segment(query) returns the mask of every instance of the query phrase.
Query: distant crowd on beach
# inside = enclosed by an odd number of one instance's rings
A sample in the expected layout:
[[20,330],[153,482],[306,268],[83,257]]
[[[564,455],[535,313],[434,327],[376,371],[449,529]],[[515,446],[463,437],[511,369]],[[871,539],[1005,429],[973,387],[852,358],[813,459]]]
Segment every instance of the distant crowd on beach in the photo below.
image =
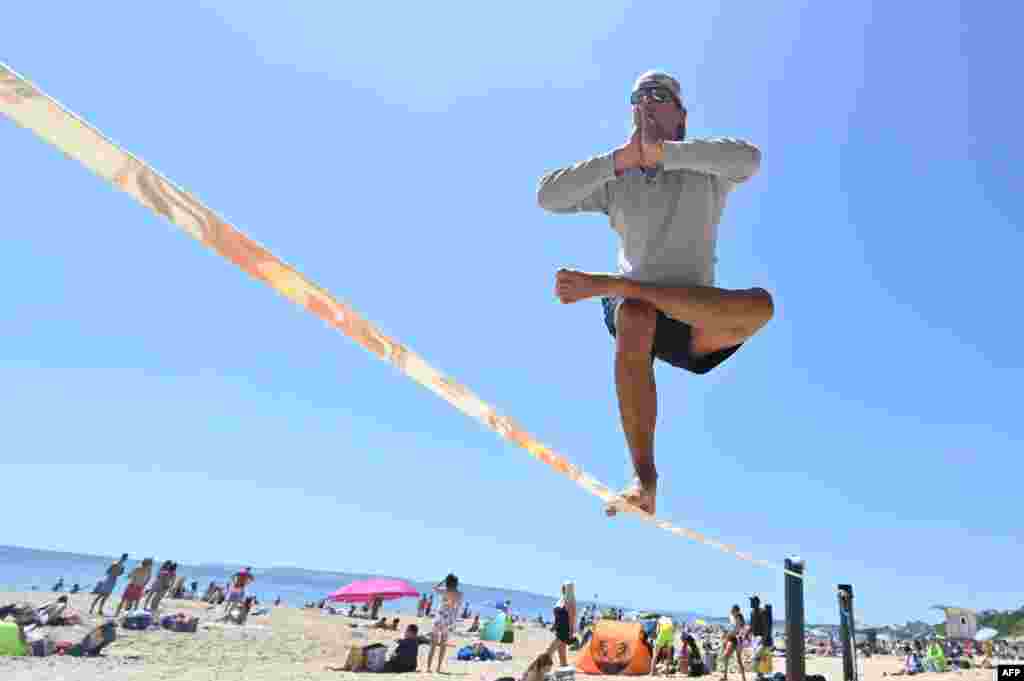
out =
[[[199,585],[194,579],[186,588],[186,578],[178,573],[178,563],[167,559],[154,571],[154,558],[147,557],[127,572],[128,553],[109,565],[103,577],[98,581],[92,591],[95,596],[89,608],[89,614],[105,617],[104,608],[113,593],[120,578],[127,573],[127,581],[112,617],[119,617],[122,612],[145,612],[155,618],[159,615],[160,605],[164,598],[192,599],[209,603],[212,608],[224,604],[224,609],[220,620],[243,625],[259,601],[255,597],[246,595],[246,590],[255,580],[251,566],[234,573],[223,586],[211,580],[201,598],[198,593]],[[55,586],[63,587],[63,579]]]
[[[52,589],[58,597],[39,606],[24,602],[0,604],[0,656],[47,655],[69,651],[73,654],[95,655],[116,638],[115,627],[143,630],[154,627],[192,633],[197,631],[200,617],[182,612],[160,617],[161,602],[167,598],[191,600],[208,603],[206,622],[244,625],[250,616],[270,613],[268,608],[254,609],[259,603],[255,596],[247,595],[247,589],[255,580],[252,569],[247,567],[235,573],[222,585],[212,580],[201,597],[197,580],[186,585],[186,578],[178,573],[178,563],[167,559],[157,567],[153,558],[145,558],[129,569],[127,552],[109,565],[91,591],[93,597],[86,614],[71,608],[69,596],[83,592],[79,584],[74,584],[65,595],[63,578],[58,579]],[[85,625],[93,627],[79,643],[70,643],[46,634],[44,628]],[[127,578],[113,613],[108,614],[107,606],[122,577]],[[98,626],[89,622],[88,617],[100,618]],[[221,604],[224,608],[219,615],[214,612]]]

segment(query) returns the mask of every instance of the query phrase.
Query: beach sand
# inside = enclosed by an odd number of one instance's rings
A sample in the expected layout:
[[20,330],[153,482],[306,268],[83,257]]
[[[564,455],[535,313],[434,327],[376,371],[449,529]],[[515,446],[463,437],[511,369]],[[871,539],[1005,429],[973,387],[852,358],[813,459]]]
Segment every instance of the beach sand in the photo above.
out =
[[[118,638],[97,658],[48,657],[44,658],[0,658],[0,681],[82,681],[98,679],[117,681],[195,680],[200,681],[279,681],[332,679],[348,681],[382,681],[389,678],[407,681],[437,681],[449,678],[464,681],[492,681],[503,676],[519,677],[529,662],[550,643],[553,634],[535,623],[517,631],[515,644],[486,643],[493,650],[505,650],[514,657],[510,662],[462,662],[454,659],[456,649],[475,640],[469,635],[450,638],[443,674],[417,673],[394,675],[329,671],[328,666],[342,667],[353,639],[351,624],[366,624],[366,620],[324,615],[319,611],[284,607],[274,608],[268,616],[250,617],[246,627],[214,623],[222,607],[208,613],[206,604],[183,600],[165,600],[161,605],[161,615],[182,612],[201,616],[199,632],[192,634],[162,630],[132,631],[118,628]],[[884,673],[900,669],[901,657],[877,656],[864,660],[864,681],[882,681]],[[809,657],[806,664],[807,673],[822,674],[829,681],[842,681],[842,659]],[[923,681],[967,681],[995,679],[992,669],[915,676]],[[25,601],[36,605],[55,598],[55,594],[34,592],[30,593],[0,593],[0,604]],[[91,626],[45,628],[52,638],[77,642]],[[361,644],[380,642],[391,645],[402,633],[362,629],[368,636]],[[70,596],[70,605],[84,615],[93,597],[90,593]],[[400,630],[415,620],[422,634],[429,634],[429,620],[401,616]],[[420,646],[419,668],[424,670],[429,646]],[[775,658],[775,671],[785,671],[785,659]],[[118,601],[112,597],[105,611],[110,614]],[[721,673],[704,677],[708,681],[719,681]],[[740,680],[733,666],[728,679]],[[601,681],[621,677],[585,677]],[[86,617],[95,626],[100,619]]]

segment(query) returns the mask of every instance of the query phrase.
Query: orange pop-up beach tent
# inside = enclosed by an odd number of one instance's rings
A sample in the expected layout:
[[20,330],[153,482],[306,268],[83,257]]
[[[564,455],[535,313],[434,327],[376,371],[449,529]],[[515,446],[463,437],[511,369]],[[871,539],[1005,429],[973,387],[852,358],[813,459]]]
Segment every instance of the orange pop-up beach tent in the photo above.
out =
[[650,673],[651,661],[651,650],[647,644],[643,625],[638,622],[629,622],[601,620],[595,624],[593,634],[587,645],[582,648],[576,660],[575,665],[577,671],[584,674],[607,675],[645,675]]

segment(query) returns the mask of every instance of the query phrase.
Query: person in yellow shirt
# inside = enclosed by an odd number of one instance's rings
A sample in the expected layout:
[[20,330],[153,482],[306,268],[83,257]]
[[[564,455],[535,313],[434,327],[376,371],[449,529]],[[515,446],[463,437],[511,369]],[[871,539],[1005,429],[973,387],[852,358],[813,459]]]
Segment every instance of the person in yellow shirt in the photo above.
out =
[[668,662],[672,662],[674,639],[674,624],[671,618],[662,615],[658,620],[655,639],[651,661],[651,667],[650,674],[654,675],[659,656],[663,651],[667,654]]

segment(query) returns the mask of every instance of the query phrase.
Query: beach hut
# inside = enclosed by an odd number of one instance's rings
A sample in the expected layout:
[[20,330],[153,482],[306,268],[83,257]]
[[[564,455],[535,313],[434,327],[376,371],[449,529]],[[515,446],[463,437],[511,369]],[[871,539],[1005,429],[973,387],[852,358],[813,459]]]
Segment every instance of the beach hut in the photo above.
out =
[[946,637],[950,639],[960,639],[973,640],[977,634],[978,629],[977,622],[977,615],[973,610],[962,608],[946,606],[934,606],[935,609],[943,610],[946,617]]

